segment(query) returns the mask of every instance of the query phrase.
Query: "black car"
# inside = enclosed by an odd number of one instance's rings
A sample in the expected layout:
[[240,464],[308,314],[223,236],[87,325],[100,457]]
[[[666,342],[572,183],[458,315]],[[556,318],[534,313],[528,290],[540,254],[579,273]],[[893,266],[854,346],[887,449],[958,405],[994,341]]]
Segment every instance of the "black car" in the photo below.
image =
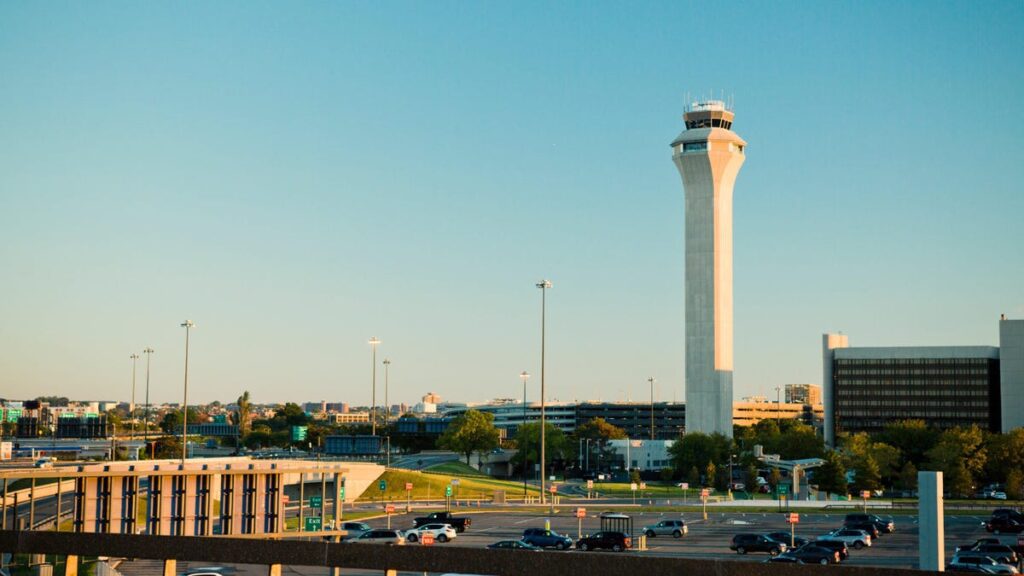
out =
[[1019,533],[1024,532],[1024,521],[1018,520],[1014,517],[1009,515],[1002,515],[998,516],[993,516],[985,525],[986,531],[996,534],[1005,533]]
[[992,517],[1005,516],[1009,517],[1018,521],[1019,522],[1024,522],[1024,513],[1014,509],[1010,508],[1002,508],[996,509],[992,512]]
[[798,536],[794,536],[791,543],[791,533],[787,532],[772,532],[765,535],[772,539],[790,545],[790,548],[798,548],[803,546],[809,542],[809,540]]
[[787,550],[787,545],[764,535],[754,534],[738,534],[733,537],[729,549],[734,550],[739,554],[745,554],[749,552],[766,552],[773,556],[775,556]]
[[852,524],[872,523],[878,532],[883,533],[893,533],[895,530],[895,523],[890,519],[884,519],[874,514],[860,513],[852,513],[845,516],[844,526],[857,529],[865,529],[859,526],[853,526]]
[[512,540],[502,540],[488,545],[487,548],[492,549],[506,549],[532,551],[540,551],[544,550],[541,548],[522,541]]
[[795,558],[806,564],[819,564],[823,565],[840,563],[839,552],[831,549],[812,545],[808,545],[795,550],[788,551],[779,557],[790,557]]
[[778,556],[773,556],[764,561],[767,563],[780,563],[801,564],[805,563],[799,559],[795,557],[788,556],[787,554],[783,554]]
[[833,550],[839,553],[840,559],[841,561],[847,559],[849,555],[849,550],[847,545],[845,542],[836,540],[817,540],[809,542],[810,545],[826,548]]
[[626,534],[621,532],[607,531],[585,536],[577,541],[576,548],[581,551],[585,551],[595,549],[609,549],[618,552],[631,548],[631,538]]
[[522,541],[538,547],[544,548],[553,547],[559,550],[567,549],[572,547],[573,542],[570,537],[560,534],[554,531],[540,528],[530,528],[523,531]]
[[957,553],[964,552],[977,552],[989,557],[1001,563],[1006,564],[1016,565],[1018,561],[1018,556],[1014,550],[1009,545],[984,543],[976,545],[967,549],[959,549]]

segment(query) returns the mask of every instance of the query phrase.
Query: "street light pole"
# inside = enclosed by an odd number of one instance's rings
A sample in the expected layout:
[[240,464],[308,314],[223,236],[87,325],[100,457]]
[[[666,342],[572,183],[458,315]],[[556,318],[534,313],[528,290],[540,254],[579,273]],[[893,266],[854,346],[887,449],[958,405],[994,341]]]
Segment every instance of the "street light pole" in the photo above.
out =
[[148,449],[148,430],[150,415],[149,384],[150,382],[150,364],[151,356],[154,351],[152,348],[148,347],[143,350],[147,357],[146,368],[146,382],[145,403],[146,405],[144,413],[144,443],[143,454],[145,457],[145,454]]
[[376,347],[382,342],[374,336],[369,341],[372,351],[372,386],[371,409],[371,417],[372,435],[376,438],[376,401],[375,397],[376,375]]
[[136,371],[137,360],[141,357],[137,354],[133,352],[130,356],[133,364],[131,400],[130,411],[130,415],[132,419],[132,436],[134,437],[136,430],[136,426],[135,417],[136,413],[135,404],[136,378]]
[[[519,429],[522,430],[526,423],[527,415],[527,381],[531,375],[528,372],[524,371],[519,374],[523,385],[523,411],[522,422]],[[523,485],[524,503],[527,493],[527,470],[526,451],[524,446],[519,446],[518,448],[523,457],[523,468],[522,473]],[[525,441],[525,435],[521,435],[521,439]]]
[[655,430],[654,403],[654,377],[649,377],[648,381],[650,385],[651,402],[650,419],[650,437],[652,441],[655,439]]
[[542,296],[542,311],[541,366],[541,391],[540,395],[541,403],[540,457],[540,496],[542,505],[545,501],[545,483],[546,479],[545,474],[545,434],[546,422],[545,399],[545,364],[546,344],[545,340],[546,336],[546,291],[552,287],[552,282],[545,279],[535,285],[541,290]]
[[781,409],[780,394],[781,387],[777,386],[775,388],[777,394],[776,415],[777,425],[780,424],[780,413]]
[[192,320],[187,320],[180,325],[186,329],[185,367],[184,365],[184,394],[182,415],[183,417],[182,446],[182,455],[181,464],[184,465],[187,458],[187,413],[188,403],[187,399],[188,395],[188,372],[189,350],[190,331],[195,325]]
[[384,417],[384,426],[387,449],[386,460],[386,467],[390,467],[390,432],[388,427],[390,408],[388,390],[389,392],[389,367],[391,362],[387,357],[382,361],[385,368],[385,394]]

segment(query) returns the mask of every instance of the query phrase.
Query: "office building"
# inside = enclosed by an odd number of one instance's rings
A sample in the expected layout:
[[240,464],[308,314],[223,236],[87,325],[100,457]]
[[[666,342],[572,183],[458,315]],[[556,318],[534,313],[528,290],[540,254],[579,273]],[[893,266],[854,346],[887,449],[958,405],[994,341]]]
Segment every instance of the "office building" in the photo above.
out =
[[823,375],[825,403],[825,439],[832,446],[838,432],[879,432],[888,423],[896,420],[917,419],[939,429],[975,425],[993,432],[1005,432],[1024,425],[1024,320],[1009,320],[1002,318],[999,325],[1000,346],[860,347],[849,347],[845,335],[840,342],[832,339],[838,335],[825,334],[823,341]]
[[782,402],[768,401],[763,397],[749,397],[733,404],[733,423],[738,426],[751,426],[763,420],[770,419],[782,420],[793,419],[798,420],[819,430],[823,427],[824,410],[822,404],[807,404],[800,402]]
[[693,103],[684,114],[685,130],[672,142],[673,160],[682,178],[685,194],[685,379],[689,431],[732,435],[733,370],[732,209],[733,184],[744,161],[745,141],[731,130],[734,114],[720,100]]
[[822,387],[814,384],[786,384],[784,387],[785,403],[799,404],[822,405]]

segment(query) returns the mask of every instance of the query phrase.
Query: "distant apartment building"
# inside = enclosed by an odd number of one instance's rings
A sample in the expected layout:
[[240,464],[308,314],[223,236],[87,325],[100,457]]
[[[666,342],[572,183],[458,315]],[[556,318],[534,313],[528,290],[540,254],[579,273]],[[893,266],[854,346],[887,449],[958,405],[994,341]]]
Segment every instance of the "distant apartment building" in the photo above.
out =
[[823,336],[823,363],[826,442],[833,446],[839,432],[877,432],[894,420],[917,419],[939,429],[975,425],[992,432],[1005,432],[1024,425],[1024,320],[1008,320],[1003,317],[999,323],[1000,346],[861,347],[849,347],[846,336],[827,334]]

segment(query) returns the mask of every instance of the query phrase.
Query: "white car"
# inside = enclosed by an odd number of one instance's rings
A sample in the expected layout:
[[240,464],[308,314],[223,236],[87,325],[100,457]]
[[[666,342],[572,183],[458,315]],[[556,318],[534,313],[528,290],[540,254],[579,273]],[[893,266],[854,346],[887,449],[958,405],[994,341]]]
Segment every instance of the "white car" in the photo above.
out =
[[426,524],[422,526],[410,529],[405,532],[405,538],[410,542],[415,542],[419,541],[423,534],[432,534],[436,542],[446,542],[457,537],[457,530],[448,524],[433,523],[435,524]]
[[872,541],[871,536],[862,530],[844,528],[831,531],[825,535],[818,538],[818,540],[828,540],[845,542],[849,546],[858,549],[872,546]]

